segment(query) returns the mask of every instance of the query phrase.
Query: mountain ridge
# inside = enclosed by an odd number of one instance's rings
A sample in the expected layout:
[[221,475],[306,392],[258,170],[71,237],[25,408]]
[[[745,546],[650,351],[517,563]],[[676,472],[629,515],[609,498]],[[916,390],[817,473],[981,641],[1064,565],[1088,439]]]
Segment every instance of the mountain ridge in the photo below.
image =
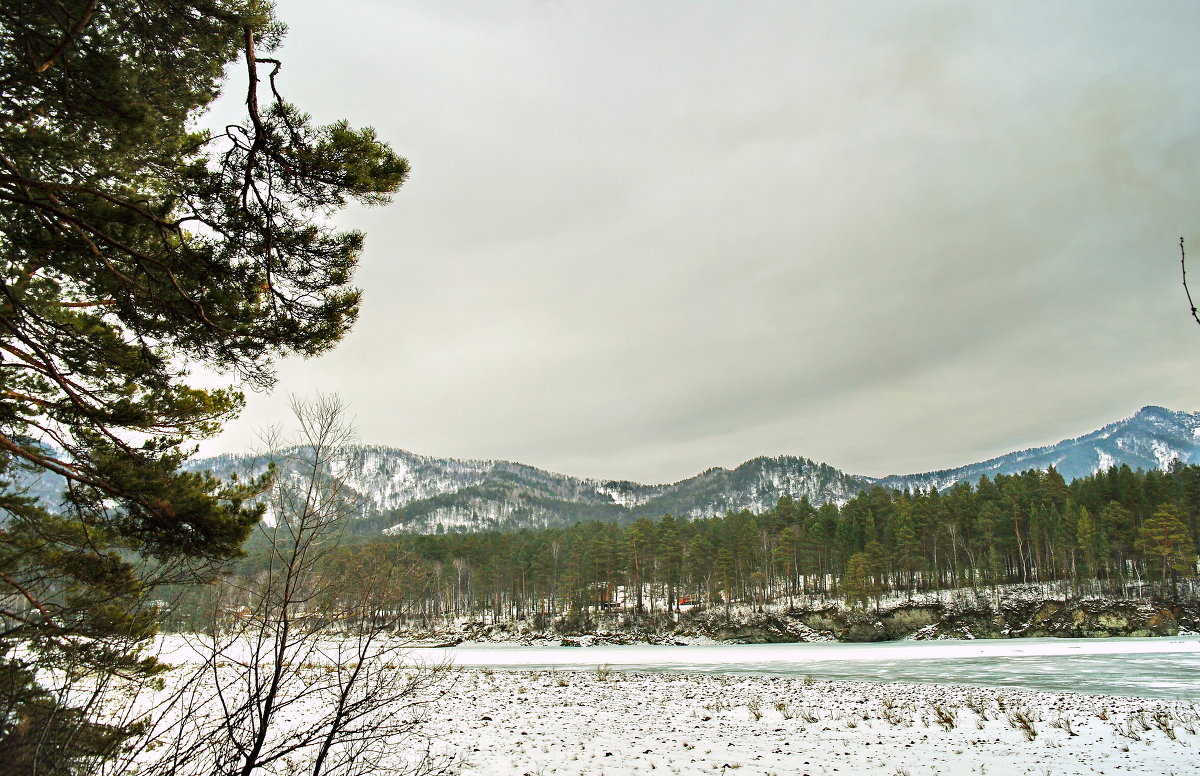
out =
[[[1116,465],[1137,469],[1166,468],[1174,461],[1200,463],[1200,414],[1147,405],[1133,414],[1097,429],[1053,444],[1023,449],[953,468],[913,474],[878,477],[850,474],[830,465],[796,455],[758,456],[731,468],[713,467],[677,482],[650,485],[627,480],[574,477],[514,461],[438,458],[382,445],[356,445],[345,448],[337,474],[345,478],[357,501],[358,532],[431,532],[537,528],[595,520],[623,522],[669,514],[693,520],[743,510],[762,512],[774,506],[780,497],[806,498],[815,505],[844,502],[858,493],[876,487],[904,490],[946,489],[959,482],[976,482],[981,477],[1055,467],[1068,481]],[[249,474],[266,469],[266,459],[260,456],[225,454],[187,462],[188,470],[208,470],[217,475]],[[52,508],[58,503],[61,481],[48,473],[27,482],[28,492]]]
[[[759,456],[732,468],[714,467],[673,483],[651,485],[625,480],[575,477],[512,461],[439,458],[381,445],[360,445],[349,448],[339,472],[361,499],[360,517],[370,519],[363,525],[389,532],[425,532],[536,528],[596,519],[623,522],[670,513],[690,520],[745,509],[756,512],[772,508],[783,494],[815,503],[842,503],[857,493],[878,486],[902,490],[944,490],[959,482],[1053,466],[1068,480],[1123,463],[1133,468],[1165,468],[1174,460],[1190,463],[1200,461],[1200,414],[1147,405],[1132,415],[1085,434],[1048,445],[1024,449],[958,467],[914,474],[877,477],[849,474],[827,464],[794,455]],[[189,462],[189,469],[209,469],[220,476],[239,468],[255,469],[251,456],[226,455]]]
[[[1175,411],[1156,405],[1146,405],[1133,414],[1090,432],[1051,444],[1011,452],[975,463],[953,468],[908,475],[891,475],[870,479],[885,487],[914,489],[914,485],[943,490],[960,481],[974,481],[984,474],[1014,473],[1034,468],[1045,469],[1052,465],[1068,481],[1095,473],[1098,469],[1123,463],[1135,469],[1165,468],[1178,457],[1188,464],[1200,459],[1200,413]],[[1149,431],[1149,451],[1145,442],[1117,436],[1118,432],[1138,423],[1143,425],[1143,436]],[[1086,465],[1090,453],[1095,453],[1095,465]],[[1114,445],[1103,444],[1116,437]]]

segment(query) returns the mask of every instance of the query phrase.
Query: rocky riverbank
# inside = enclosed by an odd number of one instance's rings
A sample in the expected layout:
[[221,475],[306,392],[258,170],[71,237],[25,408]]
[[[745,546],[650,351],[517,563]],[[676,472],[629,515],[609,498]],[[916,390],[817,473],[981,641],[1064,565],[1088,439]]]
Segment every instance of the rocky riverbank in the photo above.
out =
[[557,643],[567,646],[584,646],[588,644],[784,643],[823,641],[870,642],[902,639],[1060,637],[1131,637],[1172,636],[1200,631],[1200,601],[1057,596],[1048,595],[1042,590],[1017,589],[986,595],[959,595],[892,602],[872,608],[851,608],[831,600],[807,605],[732,606],[690,607],[679,613],[614,611],[578,615],[491,621],[477,620],[414,624],[409,627],[413,635],[442,642],[472,641],[477,642]]
[[815,610],[793,610],[776,613],[754,612],[743,618],[725,617],[720,611],[695,618],[692,629],[720,641],[743,643],[774,643],[812,640],[816,637],[848,642],[869,642],[901,639],[970,638],[1168,636],[1194,632],[1200,624],[1200,605],[1192,603],[1093,599],[1035,600],[1001,600],[995,603],[977,603],[968,607],[952,603],[906,604],[875,610],[857,610],[834,606]]

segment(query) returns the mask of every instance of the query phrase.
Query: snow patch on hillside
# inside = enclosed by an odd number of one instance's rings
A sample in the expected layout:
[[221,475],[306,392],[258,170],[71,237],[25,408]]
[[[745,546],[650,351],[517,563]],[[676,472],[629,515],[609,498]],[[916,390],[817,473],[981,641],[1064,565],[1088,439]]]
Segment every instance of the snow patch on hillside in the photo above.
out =
[[1171,463],[1180,457],[1180,453],[1174,450],[1159,440],[1155,440],[1151,445],[1153,453],[1158,462],[1160,469],[1165,470],[1169,468]]
[[[614,503],[625,508],[635,508],[643,505],[660,492],[662,488],[655,488],[651,486],[640,486],[636,483],[609,481],[585,480],[585,483],[594,487],[595,492],[610,499]],[[638,492],[639,487],[643,492]]]

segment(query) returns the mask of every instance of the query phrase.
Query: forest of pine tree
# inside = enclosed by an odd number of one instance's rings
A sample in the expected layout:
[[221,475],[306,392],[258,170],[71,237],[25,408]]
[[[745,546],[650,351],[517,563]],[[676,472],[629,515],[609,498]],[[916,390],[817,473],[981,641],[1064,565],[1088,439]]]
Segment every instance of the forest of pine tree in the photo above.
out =
[[[1195,578],[1200,515],[1200,465],[1175,465],[1167,471],[1135,471],[1123,465],[1068,483],[1053,468],[960,483],[946,491],[897,492],[875,487],[838,506],[782,497],[774,508],[758,515],[745,511],[690,522],[668,515],[656,520],[642,518],[625,525],[595,521],[539,530],[400,536],[346,543],[325,557],[323,574],[339,580],[340,595],[353,597],[357,589],[383,603],[380,610],[422,617],[477,616],[495,619],[587,614],[608,609],[646,613],[678,611],[681,606],[784,603],[837,598],[852,606],[868,606],[882,596],[960,588],[979,590],[999,585],[1055,583],[1066,589],[1122,595],[1131,590],[1170,597],[1179,591],[1179,582]],[[382,590],[372,568],[406,568]],[[253,551],[236,574],[256,573]],[[328,604],[353,607],[349,600]]]

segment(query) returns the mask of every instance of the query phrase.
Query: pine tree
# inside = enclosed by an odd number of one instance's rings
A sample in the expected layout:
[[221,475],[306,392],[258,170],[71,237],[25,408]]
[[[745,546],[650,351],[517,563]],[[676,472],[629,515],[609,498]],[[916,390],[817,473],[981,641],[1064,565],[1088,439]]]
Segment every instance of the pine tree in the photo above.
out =
[[732,602],[732,593],[734,570],[734,556],[728,547],[721,547],[717,552],[715,563],[715,571],[722,587],[722,599],[725,605],[726,616],[729,615]]
[[1098,516],[1099,530],[1106,538],[1118,578],[1124,580],[1128,573],[1129,560],[1135,547],[1136,535],[1133,517],[1129,510],[1119,502],[1114,500],[1109,502],[1103,507]]
[[842,594],[847,604],[865,607],[871,598],[879,594],[880,588],[874,579],[878,569],[869,552],[859,552],[850,556],[842,582]]
[[1000,536],[1003,524],[1003,516],[996,504],[991,501],[985,501],[979,509],[977,521],[982,558],[987,575],[987,583],[994,585],[1000,584],[1004,575],[1003,558],[1000,545]]
[[801,543],[799,537],[802,527],[794,525],[783,528],[776,537],[773,553],[773,561],[779,576],[784,580],[783,586],[790,596],[796,592],[796,581],[798,570],[798,548]]
[[1193,540],[1184,521],[1180,516],[1176,507],[1168,502],[1160,505],[1157,511],[1143,523],[1138,532],[1137,548],[1151,564],[1160,570],[1160,582],[1165,586],[1169,575],[1180,573],[1195,573],[1196,555]]
[[[264,483],[226,483],[180,469],[194,441],[215,433],[244,403],[237,390],[199,390],[186,384],[189,364],[201,364],[259,387],[272,384],[274,359],[284,355],[316,356],[337,342],[356,318],[360,293],[350,284],[363,236],[325,227],[326,216],[350,200],[381,203],[404,181],[408,165],[369,130],[355,130],[343,122],[318,127],[280,96],[282,63],[268,55],[284,31],[265,0],[64,0],[0,4],[0,448],[0,612],[4,621],[0,651],[8,680],[0,686],[0,758],[14,775],[53,766],[68,772],[80,758],[102,757],[124,737],[63,708],[48,716],[28,666],[72,667],[101,674],[145,675],[156,669],[127,649],[154,631],[152,618],[138,608],[153,583],[203,578],[217,561],[235,556],[261,512],[246,501]],[[218,134],[197,131],[190,124],[217,97],[227,66],[240,62],[247,116]],[[24,482],[56,476],[66,489],[56,514],[21,494]],[[36,728],[44,745],[26,748],[19,737]]]
[[641,613],[644,609],[644,594],[647,583],[652,585],[655,547],[657,542],[657,529],[655,523],[646,518],[640,518],[627,528],[625,536],[625,548],[628,555],[630,576],[629,585],[634,591],[637,612]]
[[913,520],[911,503],[906,500],[899,504],[896,518],[892,524],[893,565],[900,574],[909,593],[914,589],[916,573],[921,557],[920,539]]
[[658,546],[656,551],[662,566],[662,577],[666,587],[668,611],[678,611],[678,602],[681,571],[680,567],[683,561],[683,547],[681,542],[678,523],[672,515],[668,514],[659,520],[657,536]]
[[1081,561],[1078,570],[1078,576],[1086,578],[1099,575],[1101,568],[1101,559],[1105,554],[1104,539],[1101,527],[1086,507],[1079,507],[1077,512],[1076,529],[1076,539]]

